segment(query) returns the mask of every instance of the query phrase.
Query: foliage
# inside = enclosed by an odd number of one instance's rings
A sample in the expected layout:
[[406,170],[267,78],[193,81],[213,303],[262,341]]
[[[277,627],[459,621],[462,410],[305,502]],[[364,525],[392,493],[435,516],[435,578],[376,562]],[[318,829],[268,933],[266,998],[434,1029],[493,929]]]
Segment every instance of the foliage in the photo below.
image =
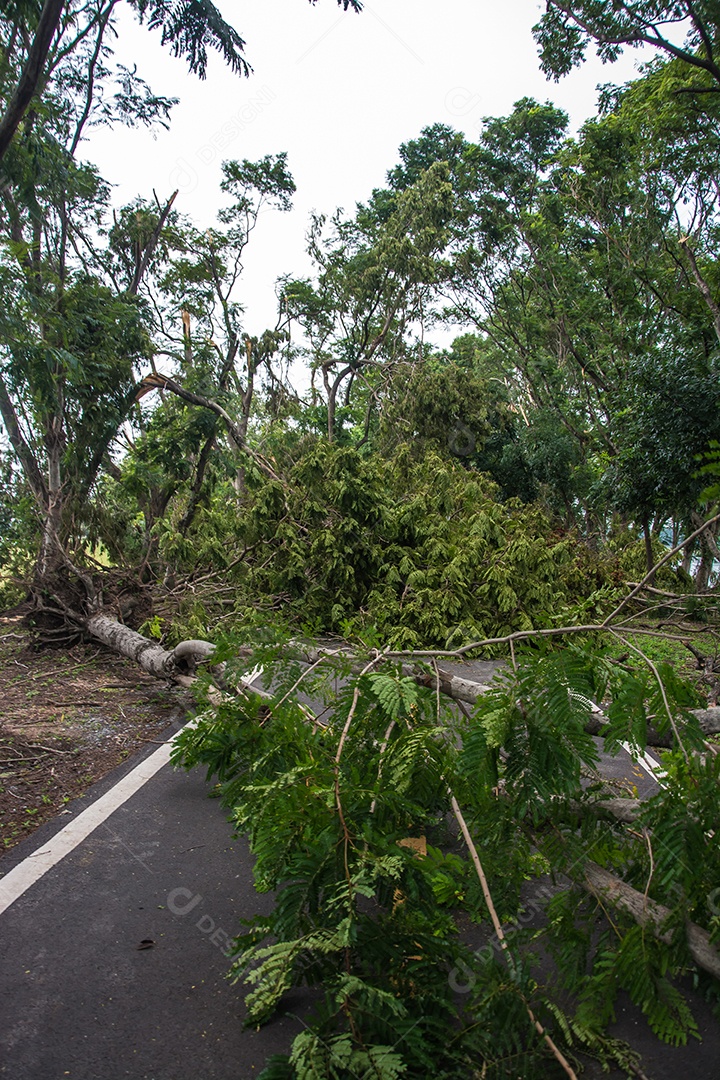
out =
[[623,450],[610,464],[608,478],[614,489],[614,506],[631,514],[633,518],[643,520],[658,512],[664,516],[673,512],[688,515],[700,502],[703,484],[696,465],[697,457],[719,433],[714,430],[719,413],[720,387],[715,356],[708,362],[700,360],[693,365],[684,356],[680,361],[656,360],[651,364],[639,362],[630,367],[625,409],[618,416],[618,428],[622,432]]
[[309,251],[317,267],[317,281],[282,279],[282,299],[292,319],[298,323],[310,343],[305,350],[313,375],[313,405],[317,405],[318,389],[315,382],[322,383],[327,411],[327,437],[332,442],[338,434],[338,405],[342,389],[346,408],[350,406],[352,393],[361,388],[361,399],[366,406],[366,429],[362,442],[367,441],[372,410],[389,372],[412,350],[411,327],[424,319],[428,296],[443,274],[442,254],[447,243],[455,198],[446,161],[436,161],[379,208],[359,208],[354,218],[348,220],[339,210],[328,224],[325,216],[315,215],[309,239]]
[[23,599],[22,581],[32,567],[38,542],[38,524],[36,510],[32,497],[17,470],[11,456],[6,453],[0,455],[0,568],[0,610],[7,610]]
[[[609,62],[626,46],[653,45],[659,54],[628,87],[604,87],[598,113],[571,140],[566,115],[551,104],[521,98],[508,116],[487,118],[475,142],[439,123],[402,145],[384,185],[351,213],[315,214],[309,233],[312,278],[280,278],[276,324],[250,332],[239,295],[246,249],[263,209],[289,210],[295,187],[284,152],[222,164],[222,207],[214,227],[201,229],[154,196],[111,211],[111,189],[79,152],[86,132],[96,124],[167,125],[173,104],[112,59],[113,4],[56,3],[60,19],[28,101],[7,121],[42,8],[24,0],[3,9],[0,223],[0,410],[11,454],[0,461],[0,549],[2,602],[15,600],[11,575],[35,576],[37,591],[98,553],[138,572],[158,607],[137,617],[152,639],[228,635],[214,659],[225,660],[222,703],[214,690],[177,743],[175,761],[204,764],[254,854],[257,888],[276,894],[271,915],[253,919],[236,941],[232,976],[248,985],[248,1022],[264,1023],[296,984],[315,988],[317,1018],[263,1074],[278,1078],[547,1077],[563,1072],[535,1020],[572,1061],[589,1053],[638,1075],[633,1054],[607,1036],[618,989],[628,992],[660,1039],[677,1045],[698,1032],[676,978],[690,972],[714,1001],[719,987],[695,968],[685,929],[691,919],[718,941],[718,759],[691,712],[700,700],[676,673],[671,645],[642,643],[667,615],[682,638],[712,611],[716,525],[645,582],[658,618],[639,628],[640,596],[609,626],[625,576],[640,577],[677,540],[695,530],[718,495],[718,429],[720,76],[716,3],[548,3],[536,31],[545,71],[559,77],[581,61],[591,41]],[[248,72],[243,40],[209,1],[130,0],[138,16],[202,77],[212,47],[238,72]],[[594,701],[604,709],[603,745],[642,754],[651,731],[672,744],[661,785],[628,827],[608,813],[591,725]],[[485,654],[501,653],[518,632],[531,638],[472,712],[446,702],[435,665],[402,666],[386,652],[485,643]],[[591,867],[608,871],[644,900],[668,909],[657,934],[587,893]],[[319,632],[362,643],[358,660],[337,654],[307,668],[300,639]],[[230,690],[256,662],[264,669],[265,696]],[[539,633],[578,623],[596,628],[561,648]],[[462,331],[444,352],[428,339],[437,324]],[[488,902],[506,927],[506,950],[491,936]],[[310,384],[304,400],[289,378],[302,362]],[[556,959],[556,971],[542,976],[535,949]],[[475,847],[468,854],[455,827],[463,816]],[[314,719],[297,691],[321,703]],[[236,645],[253,647],[242,668]]]
[[[522,98],[508,117],[487,119],[476,145],[441,124],[403,145],[386,184],[352,215],[316,216],[309,237],[315,280],[280,280],[277,324],[255,336],[247,330],[238,293],[245,250],[263,207],[288,209],[294,188],[284,153],[223,165],[222,191],[228,200],[214,229],[199,229],[164,206],[139,200],[116,213],[102,244],[86,242],[83,214],[105,227],[108,192],[93,170],[73,158],[86,117],[77,94],[79,71],[59,68],[48,91],[59,108],[33,136],[46,157],[42,170],[21,141],[7,158],[16,187],[6,197],[6,281],[18,303],[5,314],[2,412],[14,449],[46,522],[42,542],[73,548],[101,540],[120,558],[138,558],[159,577],[199,563],[210,570],[238,559],[239,609],[246,610],[260,594],[270,608],[287,602],[320,628],[336,630],[378,622],[381,635],[410,644],[442,643],[495,633],[548,621],[608,580],[602,571],[566,590],[543,556],[540,535],[558,557],[575,530],[591,549],[607,546],[614,512],[645,532],[647,553],[667,521],[676,535],[692,531],[701,483],[692,477],[692,461],[716,435],[716,327],[706,293],[715,287],[717,108],[711,99],[698,111],[687,94],[688,71],[680,59],[652,67],[630,87],[604,93],[601,115],[568,141],[566,115],[551,105]],[[313,439],[318,433],[374,463],[359,467],[376,509],[340,526],[335,493],[317,493],[328,523],[321,537],[302,494],[317,482]],[[492,502],[496,544],[506,543],[510,521],[537,532],[534,554],[508,560],[505,583],[485,564],[487,537],[456,547],[486,527],[470,512],[471,484]],[[138,380],[139,366],[159,357],[190,400],[134,407],[152,384]],[[97,116],[114,123],[127,106],[110,105],[108,57],[98,28]],[[475,326],[443,354],[425,340],[432,318]],[[259,481],[247,460],[255,445],[269,447],[284,494]],[[473,479],[436,464],[398,469],[400,448],[408,442],[417,460],[430,451],[463,467]],[[458,504],[441,526],[430,500],[410,496],[407,481],[422,492],[442,473],[438,494]],[[167,119],[167,102],[147,96],[136,102],[135,122]],[[290,365],[306,360],[312,385],[304,402],[289,383]],[[48,136],[62,133],[74,165],[63,173]],[[695,574],[700,592],[710,579],[713,552],[706,543]],[[34,204],[45,207],[48,236],[33,248]],[[116,437],[122,424],[130,446],[118,474]],[[277,530],[280,542],[267,559],[255,558]],[[534,595],[520,585],[537,572]],[[408,529],[412,513],[427,521]],[[122,505],[122,530],[112,521]]]
[[[719,82],[717,6],[714,0],[673,0],[669,3],[659,3],[654,0],[606,5],[593,0],[575,0],[571,2],[548,0],[546,12],[533,30],[540,47],[541,65],[545,73],[559,78],[585,59],[588,44],[594,44],[603,62],[613,62],[625,47],[651,46],[666,56],[678,58],[687,66]],[[681,44],[676,29],[684,31],[685,39]]]
[[[221,228],[199,234],[171,212],[174,194],[165,205],[137,200],[108,219],[110,189],[93,167],[77,156],[86,131],[96,124],[166,125],[174,100],[156,96],[139,75],[113,62],[114,4],[50,4],[58,19],[40,54],[34,55],[47,12],[37,22],[37,5],[12,5],[1,17],[9,44],[0,69],[0,98],[9,103],[2,122],[3,185],[0,200],[0,275],[6,300],[0,327],[0,416],[41,518],[40,547],[35,574],[37,582],[66,565],[67,552],[84,548],[106,518],[101,507],[89,511],[88,500],[103,471],[113,473],[112,457],[119,431],[133,420],[143,429],[144,416],[133,405],[146,392],[137,373],[158,351],[180,358],[191,383],[206,384],[222,398],[234,376],[244,438],[252,407],[255,375],[268,367],[283,338],[280,326],[255,338],[243,332],[233,289],[242,267],[241,256],[263,207],[289,208],[294,185],[283,153],[254,162],[225,162],[221,187],[229,203],[220,213]],[[235,71],[248,73],[243,40],[209,0],[168,5],[164,0],[132,0],[137,15],[202,77],[206,74],[208,48],[216,48]],[[167,476],[155,473],[151,487],[133,484],[145,518],[145,559],[153,553],[153,527],[184,478],[191,481],[186,527],[200,502],[207,461],[218,435],[215,422],[200,448],[200,465],[194,478],[174,476],[183,463],[168,462]],[[16,92],[31,68],[35,73],[29,97],[21,102]],[[244,385],[233,370],[237,357],[247,360]],[[344,8],[361,9],[353,0],[340,0]],[[197,349],[189,323],[196,317]],[[109,540],[120,554],[112,528]],[[32,98],[33,108],[18,128]]]
[[[247,1024],[265,1023],[293,985],[323,988],[312,1025],[296,1038],[289,1056],[271,1060],[265,1078],[368,1076],[426,1076],[429,1069],[441,1077],[563,1075],[528,1018],[528,1006],[567,1054],[586,1053],[627,1066],[630,1052],[605,1035],[618,989],[626,989],[660,1039],[679,1044],[698,1031],[684,998],[672,979],[691,965],[682,929],[688,917],[716,930],[712,900],[720,850],[706,839],[718,809],[718,756],[684,757],[679,746],[666,759],[667,779],[641,812],[640,825],[626,828],[593,812],[593,798],[601,793],[595,741],[585,731],[593,700],[605,700],[611,718],[605,745],[621,739],[642,751],[649,717],[661,713],[659,683],[642,661],[623,668],[590,642],[555,650],[533,649],[466,715],[436,694],[431,671],[425,687],[376,652],[350,669],[350,660],[333,653],[309,669],[302,661],[304,645],[281,630],[264,630],[251,656],[224,669],[230,684],[258,663],[265,672],[266,700],[247,692],[204,711],[177,739],[175,762],[208,767],[237,831],[247,835],[255,860],[256,887],[276,894],[271,915],[255,917],[235,942],[231,977],[247,986]],[[603,907],[570,885],[539,883],[537,873],[565,874],[579,883],[588,857],[671,909],[672,945],[666,945],[617,912],[608,924]],[[511,942],[509,955],[488,942],[473,952],[462,928],[464,912],[485,925],[487,913],[471,861],[447,823],[451,792],[456,795],[470,826],[496,908]],[[686,748],[701,745],[686,686],[661,669],[663,689]],[[544,942],[557,956],[557,973],[541,981],[534,949]],[[295,696],[299,688],[308,699],[332,706],[319,724]],[[534,931],[522,930],[528,901],[535,912]],[[229,640],[220,655],[232,655]]]
[[491,481],[428,449],[418,461],[413,447],[401,446],[390,459],[316,441],[308,446],[287,473],[287,488],[248,472],[248,489],[238,510],[228,507],[224,489],[185,540],[169,529],[163,539],[163,551],[180,571],[188,559],[196,566],[230,566],[225,579],[236,582],[234,606],[239,620],[258,606],[278,609],[317,630],[352,633],[370,629],[382,641],[404,647],[433,644],[450,645],[550,624],[580,601],[612,581],[612,569],[566,536],[558,535],[539,507],[500,502]]

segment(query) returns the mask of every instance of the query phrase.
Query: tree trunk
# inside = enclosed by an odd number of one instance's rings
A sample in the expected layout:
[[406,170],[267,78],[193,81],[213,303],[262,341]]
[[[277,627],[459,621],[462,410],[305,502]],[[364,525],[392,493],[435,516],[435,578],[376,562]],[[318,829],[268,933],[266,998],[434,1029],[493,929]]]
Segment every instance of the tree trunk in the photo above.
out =
[[646,562],[646,570],[649,575],[647,579],[648,584],[653,585],[654,583],[655,575],[650,573],[655,565],[655,559],[653,554],[652,539],[652,534],[649,521],[646,519],[643,523],[643,531],[645,548]]
[[136,662],[148,673],[159,678],[171,679],[177,676],[193,674],[197,664],[209,660],[215,647],[207,641],[191,640],[180,643],[175,649],[169,652],[160,646],[120,623],[115,619],[103,614],[90,616],[85,625],[88,632],[118,654]]
[[[473,705],[491,688],[486,684],[464,678],[442,668],[438,668],[440,692],[454,700]],[[289,646],[283,653],[310,665],[316,663],[325,655],[344,655],[352,661],[352,653],[346,649],[334,650],[303,646]],[[705,736],[720,733],[720,707],[690,710],[697,719]],[[402,664],[402,676],[413,678],[421,686],[436,688],[436,677],[426,672],[421,672],[409,664]],[[589,734],[602,736],[604,727],[609,722],[601,709],[594,707],[585,727]],[[647,745],[663,748],[673,748],[672,732],[661,734],[648,726]],[[350,664],[350,672],[357,673],[363,669],[364,662],[359,660]],[[240,649],[240,656],[247,650]]]
[[[668,908],[652,900],[596,864],[589,862],[585,865],[583,887],[604,902],[608,902],[628,914],[640,925],[650,927],[658,938],[666,944],[671,944],[673,940],[673,931],[661,931],[662,926],[671,914]],[[696,965],[720,980],[720,954],[711,942],[709,933],[697,924],[687,921],[686,928],[688,949]]]
[[38,505],[42,505],[47,495],[45,480],[34,454],[22,435],[17,415],[4,380],[0,374],[0,413],[6,430],[7,436],[13,448]]
[[202,497],[202,488],[206,470],[216,443],[217,433],[215,427],[204,443],[199,456],[194,479],[186,511],[178,526],[178,530],[183,537],[185,537],[193,521]]
[[[198,663],[207,661],[215,647],[210,642],[192,640],[182,643],[170,652],[105,615],[95,615],[84,624],[91,634],[122,655],[137,661],[149,673],[162,678],[172,678],[177,674],[185,674]],[[473,705],[490,689],[488,685],[460,677],[449,671],[438,669],[440,692],[454,700]],[[322,649],[291,645],[283,652],[309,665],[315,664],[324,656],[343,655],[352,660],[352,654],[346,649]],[[714,708],[691,710],[698,720],[704,735],[720,734],[720,706]],[[413,678],[418,685],[435,688],[436,677],[403,663],[402,671],[404,676]],[[588,733],[602,736],[607,719],[600,709],[595,708],[585,727]],[[648,727],[647,746],[672,748],[672,733],[661,734]],[[350,665],[350,672],[360,672],[365,665],[360,660]],[[239,648],[238,655],[246,655],[250,650]]]
[[329,444],[334,442],[335,424],[335,411],[337,387],[330,383],[327,367],[323,367],[322,372],[324,382],[327,396],[327,436]]
[[700,538],[700,546],[701,558],[694,577],[696,592],[701,593],[707,591],[714,561],[713,555],[708,545]]
[[58,28],[65,5],[65,0],[45,0],[32,44],[21,76],[0,123],[0,161],[4,156],[15,133],[37,90],[42,78],[45,65],[53,38]]
[[[241,453],[246,443],[254,390],[254,372],[250,364],[250,358],[248,354],[248,368],[247,385],[242,394],[242,413],[237,427],[242,441],[235,444]],[[237,495],[241,496],[245,490],[246,484],[246,470],[241,463],[237,468],[234,484]]]
[[42,537],[35,572],[35,579],[38,584],[54,573],[63,562],[62,535],[63,503],[63,491],[61,465],[62,453],[62,416],[54,416],[48,425],[48,431],[45,439],[47,451],[47,478]]

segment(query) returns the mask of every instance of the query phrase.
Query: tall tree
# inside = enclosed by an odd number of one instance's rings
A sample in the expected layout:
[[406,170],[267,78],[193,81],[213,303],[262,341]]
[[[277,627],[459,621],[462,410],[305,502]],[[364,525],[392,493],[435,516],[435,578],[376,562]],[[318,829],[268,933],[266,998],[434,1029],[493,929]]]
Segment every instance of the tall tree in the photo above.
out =
[[446,162],[436,162],[412,183],[378,208],[379,198],[368,208],[362,206],[351,220],[336,214],[328,231],[324,217],[314,219],[310,250],[319,272],[316,285],[308,281],[284,282],[283,295],[290,314],[302,327],[309,341],[308,353],[314,381],[322,382],[316,396],[326,411],[326,431],[330,442],[337,437],[338,403],[350,404],[352,395],[358,393],[367,409],[367,422],[393,360],[405,359],[410,343],[419,336],[418,346],[421,352],[425,310],[430,293],[442,274],[441,257],[448,240],[447,227],[454,198]]
[[[35,500],[43,538],[37,571],[41,579],[64,561],[67,543],[80,527],[81,512],[109,449],[137,396],[138,361],[151,358],[152,297],[144,294],[143,281],[156,273],[160,255],[167,250],[173,199],[133,208],[132,243],[123,264],[121,246],[112,247],[120,228],[104,243],[109,189],[92,167],[77,159],[83,135],[92,124],[166,124],[174,100],[156,96],[137,74],[113,63],[108,41],[119,0],[67,0],[62,4],[23,0],[3,8],[0,19],[6,46],[0,58],[0,100],[6,103],[0,126],[3,183],[0,189],[0,266],[5,296],[0,337],[0,416]],[[240,445],[247,429],[254,373],[271,350],[269,341],[240,341],[229,296],[239,264],[240,234],[258,212],[241,188],[254,184],[265,197],[286,199],[293,186],[282,161],[268,162],[266,168],[245,163],[236,177],[226,174],[227,193],[235,199],[224,236],[206,237],[195,246],[214,262],[216,297],[227,334],[226,381],[237,354],[247,358],[248,383],[244,388],[244,417],[236,431]],[[216,48],[235,71],[248,74],[242,40],[208,0],[171,3],[166,0],[128,0],[140,18],[202,78],[206,73],[208,48]],[[361,9],[354,0],[338,0],[346,8]],[[185,332],[184,350],[191,345]]]
[[[146,506],[154,506],[148,528],[163,514],[171,498],[180,491],[187,496],[180,529],[187,532],[199,505],[210,460],[223,433],[228,438],[236,471],[236,486],[241,490],[247,458],[236,453],[245,447],[258,384],[281,385],[285,380],[272,362],[287,340],[286,313],[281,306],[276,326],[253,336],[245,329],[244,310],[237,295],[243,269],[243,258],[262,211],[268,208],[289,211],[295,186],[283,154],[267,156],[257,162],[224,162],[221,190],[230,200],[218,213],[219,224],[203,230],[176,218],[162,236],[166,247],[163,258],[145,277],[140,290],[154,312],[154,355],[156,365],[172,377],[166,379],[158,372],[137,391],[142,396],[147,386],[164,387],[181,399],[189,440],[179,435],[178,405],[163,405],[129,457],[129,467],[163,461],[159,493],[142,492]],[[153,231],[157,210],[139,203],[125,211],[111,232],[111,242],[118,278],[130,283],[136,274],[138,230]],[[234,420],[230,431],[218,412],[190,419],[186,411],[195,397],[194,413],[202,399],[228,412]],[[150,468],[146,475],[153,477],[158,474]]]
[[[686,95],[668,95],[667,86],[688,79],[675,60],[621,91],[606,94],[605,116],[587,123],[576,142],[563,142],[564,117],[551,107],[520,101],[511,117],[489,121],[471,156],[475,166],[474,208],[453,247],[451,282],[456,316],[471,320],[494,344],[513,383],[523,389],[542,424],[531,414],[522,439],[530,456],[552,480],[567,509],[582,493],[567,488],[565,465],[558,473],[560,443],[548,422],[553,414],[575,441],[584,461],[594,464],[597,480],[618,454],[624,465],[622,484],[596,488],[598,513],[615,504],[646,528],[671,514],[684,521],[700,488],[690,477],[693,455],[700,453],[714,433],[713,423],[695,423],[699,411],[708,421],[715,413],[696,399],[697,377],[714,399],[716,334],[713,310],[716,267],[709,254],[718,225],[713,165],[717,142],[714,102],[699,113]],[[638,468],[637,429],[627,422],[628,401],[635,400],[659,439],[666,416],[668,445],[676,438],[685,449],[676,469]],[[669,418],[662,402],[673,370],[679,407]],[[658,381],[647,376],[653,366],[666,374]],[[587,490],[587,470],[574,473]],[[648,451],[657,466],[664,455]]]

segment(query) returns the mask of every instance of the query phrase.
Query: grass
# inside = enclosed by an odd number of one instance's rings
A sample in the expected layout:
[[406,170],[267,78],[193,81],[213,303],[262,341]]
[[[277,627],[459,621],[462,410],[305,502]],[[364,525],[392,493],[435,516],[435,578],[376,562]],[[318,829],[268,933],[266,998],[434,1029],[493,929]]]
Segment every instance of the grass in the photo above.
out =
[[[641,652],[654,664],[668,664],[679,676],[693,683],[704,702],[712,688],[713,674],[720,666],[720,637],[716,628],[708,626],[704,630],[700,624],[684,622],[678,626],[657,619],[638,620],[638,626],[654,631],[658,636],[634,632],[629,628],[623,632],[623,640],[615,639],[607,646],[610,657],[621,659],[634,669],[644,664],[642,658],[627,646],[633,646]],[[689,642],[699,654],[713,663],[708,674],[685,643]]]

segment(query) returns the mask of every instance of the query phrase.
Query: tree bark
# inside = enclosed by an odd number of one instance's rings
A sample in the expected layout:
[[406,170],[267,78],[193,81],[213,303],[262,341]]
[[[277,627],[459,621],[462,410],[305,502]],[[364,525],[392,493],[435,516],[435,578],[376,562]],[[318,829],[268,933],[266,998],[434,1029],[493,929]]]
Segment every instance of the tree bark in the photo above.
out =
[[208,437],[202,447],[199,456],[194,479],[186,511],[178,525],[178,529],[181,535],[185,537],[193,521],[202,497],[202,487],[207,467],[212,452],[215,446],[217,435],[215,428]]
[[38,88],[43,72],[53,38],[58,28],[65,5],[65,0],[45,0],[35,34],[24,68],[17,86],[0,121],[0,161],[2,161],[14,135]]
[[[194,641],[181,643],[171,652],[167,652],[154,643],[106,616],[93,616],[86,625],[89,632],[123,655],[136,660],[150,673],[163,678],[172,678],[174,673],[188,674],[183,665],[186,657],[194,651],[197,655],[195,662],[203,662],[209,658],[214,648],[211,643]],[[452,699],[471,705],[490,689],[489,685],[460,677],[446,670],[438,669],[440,692]],[[324,649],[302,645],[290,646],[284,652],[310,665],[318,663],[322,658],[349,652],[341,649]],[[690,710],[698,720],[704,736],[720,733],[720,706],[706,709]],[[405,663],[402,668],[403,676],[413,678],[419,686],[436,687],[436,677],[420,671]],[[607,719],[600,709],[595,708],[584,729],[590,734],[602,735]],[[647,746],[672,748],[672,733],[662,734],[648,728]],[[363,669],[363,662],[359,660],[350,666],[350,672],[357,673]],[[140,659],[149,648],[157,650]],[[242,648],[237,651],[242,656],[250,651]]]
[[40,583],[54,573],[64,561],[63,538],[62,534],[64,499],[62,478],[63,422],[62,413],[48,419],[45,440],[47,455],[47,472],[46,499],[43,508],[43,528],[40,548],[35,573],[36,582]]
[[[671,914],[670,909],[652,900],[596,864],[587,862],[584,869],[583,887],[604,902],[608,902],[628,914],[641,926],[648,926],[660,940],[667,944],[672,944],[674,931],[663,931],[661,928]],[[697,924],[688,921],[686,925],[687,944],[690,953],[696,965],[720,980],[720,954],[711,942],[709,933]]]
[[616,820],[628,824],[635,823],[643,803],[638,799],[615,797],[616,798],[601,799],[585,802],[571,802],[572,809],[583,812],[589,809],[600,814],[607,814]]
[[90,617],[84,625],[88,632],[118,654],[136,662],[148,673],[159,678],[167,679],[194,674],[197,664],[208,660],[214,651],[214,646],[208,642],[197,640],[191,640],[180,643],[174,650],[168,651],[107,615],[99,614]]
[[713,555],[707,543],[701,537],[700,546],[700,561],[695,574],[694,581],[696,590],[699,594],[706,592],[708,588],[710,576],[712,572],[714,561]]
[[[209,661],[215,648],[212,643],[200,640],[183,641],[172,651],[165,650],[159,645],[104,614],[97,614],[84,621],[83,625],[90,634],[121,655],[133,660],[150,674],[163,679],[172,679],[184,685],[189,685],[188,676],[194,675],[197,665]],[[488,685],[462,678],[450,672],[438,670],[440,691],[451,699],[474,705],[480,697],[490,689]],[[638,804],[634,799],[608,799],[598,801],[591,805],[608,812],[621,821],[633,822],[637,814]],[[283,651],[310,665],[318,663],[325,656],[329,657],[348,651],[292,646]],[[720,733],[720,707],[690,710],[697,718],[703,734],[707,736]],[[418,685],[432,687],[436,686],[436,677],[419,671],[406,664],[402,669],[404,676],[413,678]],[[596,708],[584,727],[589,734],[601,735],[607,721],[602,711]],[[672,733],[661,734],[648,728],[647,746],[672,748]],[[350,667],[351,672],[360,672],[364,664],[359,660]],[[247,655],[251,650],[240,648],[237,655]]]

